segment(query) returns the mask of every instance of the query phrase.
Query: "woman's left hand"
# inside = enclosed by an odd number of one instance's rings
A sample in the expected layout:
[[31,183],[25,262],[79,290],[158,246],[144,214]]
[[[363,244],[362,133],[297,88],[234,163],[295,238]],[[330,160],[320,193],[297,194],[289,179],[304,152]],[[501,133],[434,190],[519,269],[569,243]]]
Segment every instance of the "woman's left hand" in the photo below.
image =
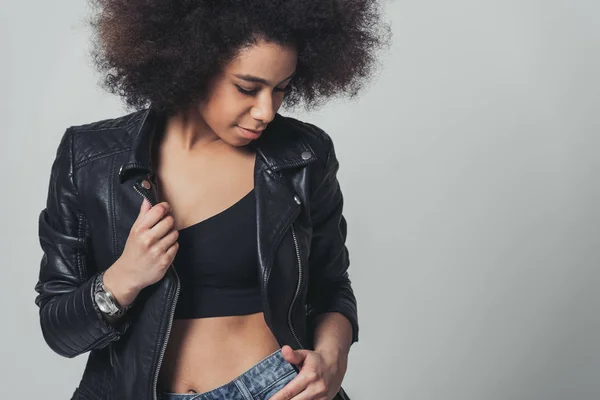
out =
[[347,355],[339,354],[333,352],[305,350],[305,349],[294,350],[288,345],[282,346],[282,355],[286,361],[297,366],[300,371],[297,376],[278,392],[269,400],[332,400],[340,389],[342,381],[347,369]]

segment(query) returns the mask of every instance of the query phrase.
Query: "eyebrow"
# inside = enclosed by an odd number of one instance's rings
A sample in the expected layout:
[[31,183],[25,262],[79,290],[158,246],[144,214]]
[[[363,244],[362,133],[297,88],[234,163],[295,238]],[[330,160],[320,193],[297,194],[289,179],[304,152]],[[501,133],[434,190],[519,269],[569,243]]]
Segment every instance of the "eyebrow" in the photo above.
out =
[[[243,80],[250,82],[254,82],[263,84],[268,85],[270,85],[270,82],[262,78],[251,75],[245,74],[232,74],[236,77]],[[296,71],[294,71],[291,75],[282,81],[280,83],[284,82],[292,78],[296,73]]]

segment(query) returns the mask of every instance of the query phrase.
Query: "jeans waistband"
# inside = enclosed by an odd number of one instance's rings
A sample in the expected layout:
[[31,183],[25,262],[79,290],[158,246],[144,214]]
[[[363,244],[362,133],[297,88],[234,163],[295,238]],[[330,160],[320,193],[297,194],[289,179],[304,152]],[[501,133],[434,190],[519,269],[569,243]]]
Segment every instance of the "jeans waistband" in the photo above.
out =
[[228,383],[204,393],[173,393],[165,392],[160,394],[160,400],[179,400],[214,399],[260,398],[261,395],[271,390],[283,380],[283,378],[289,377],[286,381],[292,378],[292,375],[296,375],[298,371],[296,367],[284,360],[280,349],[274,352],[260,361],[240,375]]

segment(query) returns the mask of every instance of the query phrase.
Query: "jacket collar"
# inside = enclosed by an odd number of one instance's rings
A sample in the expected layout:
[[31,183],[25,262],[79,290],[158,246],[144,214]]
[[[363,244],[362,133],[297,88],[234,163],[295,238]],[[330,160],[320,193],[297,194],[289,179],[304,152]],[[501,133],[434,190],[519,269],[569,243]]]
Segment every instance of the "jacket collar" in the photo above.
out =
[[[275,118],[267,127],[259,139],[253,141],[249,144],[257,153],[268,169],[276,171],[288,168],[304,166],[316,160],[317,156],[302,133],[290,125],[282,115],[276,114]],[[153,108],[149,108],[133,115],[132,119],[128,121],[125,128],[130,134],[132,138],[129,160],[119,168],[119,177],[121,184],[132,175],[152,173],[151,146],[155,133],[163,129],[166,121],[165,114]]]

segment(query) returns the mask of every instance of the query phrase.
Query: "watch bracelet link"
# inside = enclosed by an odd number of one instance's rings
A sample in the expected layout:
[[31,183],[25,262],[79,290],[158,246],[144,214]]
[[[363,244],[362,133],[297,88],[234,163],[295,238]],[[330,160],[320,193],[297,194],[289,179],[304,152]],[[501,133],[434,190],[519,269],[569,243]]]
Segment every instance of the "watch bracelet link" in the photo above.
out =
[[120,305],[118,301],[110,291],[104,286],[103,282],[103,278],[105,271],[102,271],[96,278],[94,286],[94,294],[95,294],[101,291],[105,293],[106,295],[115,306],[117,308],[117,312],[111,315],[109,314],[105,314],[113,317],[117,317],[121,316],[131,308],[132,304],[124,307]]

